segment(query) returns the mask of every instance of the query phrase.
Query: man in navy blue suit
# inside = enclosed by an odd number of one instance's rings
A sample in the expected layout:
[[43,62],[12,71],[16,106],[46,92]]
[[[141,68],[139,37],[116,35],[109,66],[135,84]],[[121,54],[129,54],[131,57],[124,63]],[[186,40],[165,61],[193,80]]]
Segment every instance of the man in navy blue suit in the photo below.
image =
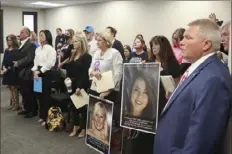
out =
[[217,58],[216,53],[220,48],[221,37],[220,36],[220,28],[212,21],[208,19],[198,19],[188,24],[188,28],[184,34],[184,38],[181,43],[182,52],[183,58],[189,60],[192,64],[183,76],[179,84],[169,99],[161,114],[155,139],[154,154],[224,154],[221,152],[230,113],[231,81],[228,68]]

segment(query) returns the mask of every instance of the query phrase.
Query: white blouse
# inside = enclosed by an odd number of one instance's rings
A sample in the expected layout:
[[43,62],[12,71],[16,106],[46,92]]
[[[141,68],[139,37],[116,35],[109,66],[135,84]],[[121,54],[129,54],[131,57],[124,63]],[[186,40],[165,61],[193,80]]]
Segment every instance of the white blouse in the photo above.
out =
[[[119,51],[113,48],[109,48],[104,54],[103,56],[99,55],[101,54],[101,50],[96,51],[94,55],[93,56],[91,65],[89,70],[89,74],[93,71],[99,72],[103,73],[111,70],[113,72],[113,76],[115,87],[115,89],[113,90],[119,91],[120,89],[120,83],[122,78],[122,74],[123,60],[121,55]],[[96,91],[96,88],[94,83],[92,82],[91,86],[91,90]]]
[[30,70],[35,71],[38,69],[38,65],[39,66],[43,67],[41,68],[41,72],[44,73],[49,70],[55,65],[56,59],[56,50],[51,46],[47,44],[46,45],[40,46],[37,48],[36,48],[34,61],[34,65],[32,69]]

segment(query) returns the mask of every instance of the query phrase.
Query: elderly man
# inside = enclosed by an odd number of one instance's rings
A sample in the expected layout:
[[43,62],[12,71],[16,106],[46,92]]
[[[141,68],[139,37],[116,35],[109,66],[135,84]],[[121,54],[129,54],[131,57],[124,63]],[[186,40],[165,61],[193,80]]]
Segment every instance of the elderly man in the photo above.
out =
[[33,92],[33,77],[31,69],[33,67],[33,63],[35,55],[36,46],[35,45],[30,39],[30,29],[26,27],[23,27],[20,32],[20,38],[21,44],[17,57],[15,62],[14,60],[14,67],[18,67],[20,72],[19,71],[20,85],[20,90],[22,95],[23,101],[24,111],[19,112],[18,114],[21,115],[25,115],[25,118],[30,118],[36,115],[36,104]]
[[221,40],[224,47],[224,50],[228,53],[230,45],[230,31],[231,21],[227,21],[229,22],[226,22],[223,26],[221,30]]
[[190,61],[192,64],[184,74],[178,86],[170,98],[161,114],[160,120],[158,126],[155,139],[154,154],[222,154],[222,145],[228,123],[230,106],[231,82],[228,68],[217,58],[216,53],[219,50],[221,41],[220,29],[216,23],[208,19],[198,19],[188,24],[188,27],[184,34],[184,38],[181,42],[182,53],[183,57]]
[[[228,65],[231,73],[231,50],[230,41],[231,43],[230,38],[231,36],[230,31],[231,21],[226,22],[222,27],[221,32],[222,45],[223,44],[225,51],[228,55]],[[224,153],[230,153],[232,152],[231,149],[232,132],[232,110],[231,112],[231,116],[227,132],[227,139],[225,143],[225,150],[226,152]]]

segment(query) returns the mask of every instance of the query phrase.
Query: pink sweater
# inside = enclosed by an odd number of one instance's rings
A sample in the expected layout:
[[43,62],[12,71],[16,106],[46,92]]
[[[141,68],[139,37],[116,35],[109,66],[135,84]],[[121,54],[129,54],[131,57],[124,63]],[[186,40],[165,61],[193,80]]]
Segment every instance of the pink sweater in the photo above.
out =
[[188,61],[182,57],[181,49],[179,48],[177,48],[173,47],[173,51],[176,58],[179,63],[179,64],[184,63],[189,63],[189,61]]

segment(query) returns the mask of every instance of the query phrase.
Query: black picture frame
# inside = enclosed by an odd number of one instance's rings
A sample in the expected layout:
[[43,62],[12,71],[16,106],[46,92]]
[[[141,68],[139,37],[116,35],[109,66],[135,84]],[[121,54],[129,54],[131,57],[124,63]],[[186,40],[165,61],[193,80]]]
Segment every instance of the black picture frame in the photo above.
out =
[[22,24],[24,27],[24,15],[33,15],[34,17],[34,31],[37,35],[38,31],[38,13],[37,12],[33,12],[23,11],[22,14]]

